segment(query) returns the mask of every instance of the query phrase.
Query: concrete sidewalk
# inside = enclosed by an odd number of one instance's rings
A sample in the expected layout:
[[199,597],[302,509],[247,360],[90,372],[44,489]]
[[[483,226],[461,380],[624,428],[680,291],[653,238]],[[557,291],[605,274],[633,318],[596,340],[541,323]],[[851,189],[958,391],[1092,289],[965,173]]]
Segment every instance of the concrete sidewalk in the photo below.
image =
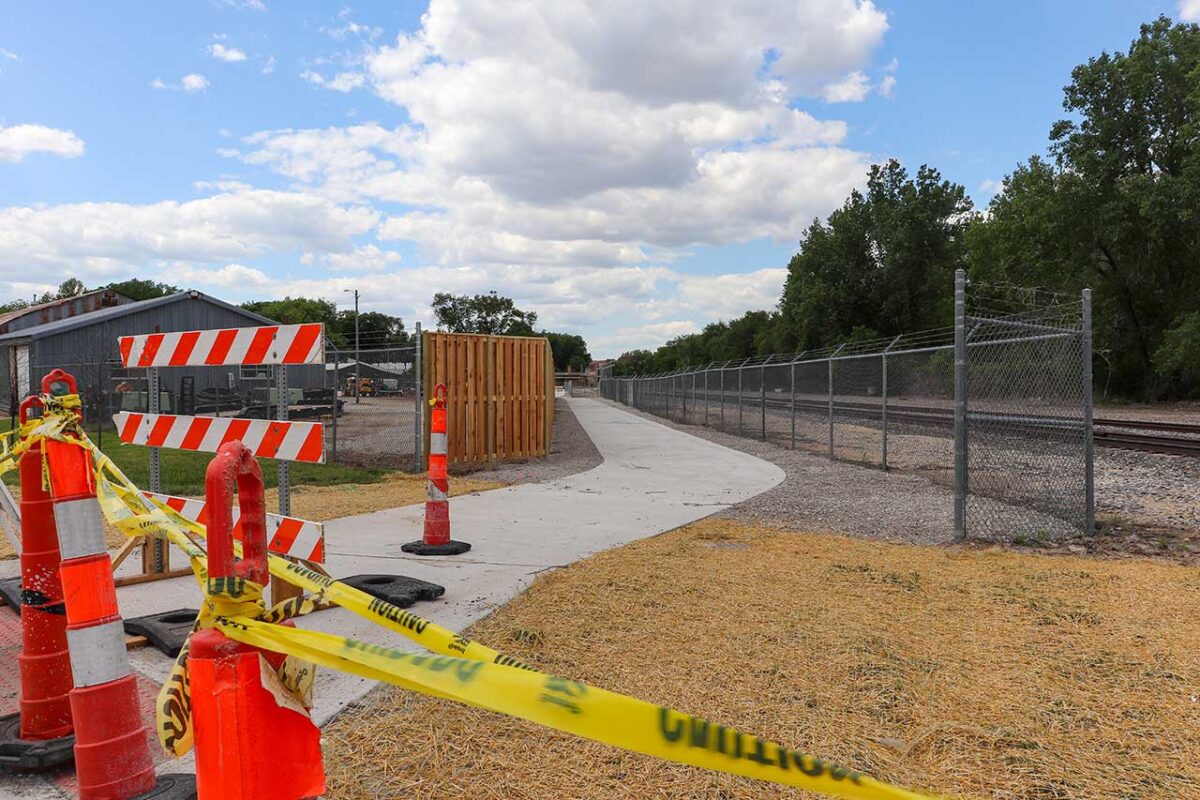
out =
[[[401,544],[422,537],[423,506],[415,505],[327,522],[327,569],[336,577],[365,573],[399,573],[445,585],[444,599],[416,605],[412,611],[459,631],[519,594],[539,573],[569,564],[598,551],[657,534],[704,517],[774,487],[784,479],[784,471],[766,461],[693,437],[593,399],[570,399],[571,408],[605,460],[599,467],[566,478],[542,483],[520,485],[450,500],[452,536],[473,544],[471,552],[457,557],[423,558],[401,553]],[[122,614],[128,617],[199,604],[200,592],[190,577],[122,588],[119,596]],[[368,691],[374,682],[322,668],[316,684],[314,717],[321,724]],[[383,644],[406,647],[408,640],[341,609],[330,609],[302,619],[300,625]],[[157,681],[165,678],[171,661],[147,647],[131,653],[135,668]]]

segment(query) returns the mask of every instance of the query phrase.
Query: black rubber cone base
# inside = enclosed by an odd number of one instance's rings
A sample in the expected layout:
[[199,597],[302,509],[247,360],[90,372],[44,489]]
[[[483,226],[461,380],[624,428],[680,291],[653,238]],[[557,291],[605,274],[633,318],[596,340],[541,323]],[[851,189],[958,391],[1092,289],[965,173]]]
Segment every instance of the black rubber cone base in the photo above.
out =
[[403,608],[409,607],[419,601],[437,599],[444,594],[445,588],[440,585],[405,576],[381,574],[361,574],[338,580],[339,582],[351,586],[388,603]]
[[124,629],[127,634],[144,636],[159,651],[173,658],[178,655],[194,625],[198,613],[196,609],[186,608],[124,620]]
[[196,778],[195,774],[172,773],[159,775],[154,788],[148,792],[136,796],[131,800],[193,800],[197,797]]
[[0,580],[0,594],[11,611],[20,614],[21,578],[18,576],[16,577]]
[[39,772],[73,761],[75,737],[70,735],[50,740],[33,741],[20,739],[20,725],[19,714],[15,713],[0,717],[0,771]]
[[425,556],[437,556],[456,555],[464,553],[471,549],[471,544],[450,539],[447,543],[435,545],[427,544],[421,540],[402,544],[402,552]]

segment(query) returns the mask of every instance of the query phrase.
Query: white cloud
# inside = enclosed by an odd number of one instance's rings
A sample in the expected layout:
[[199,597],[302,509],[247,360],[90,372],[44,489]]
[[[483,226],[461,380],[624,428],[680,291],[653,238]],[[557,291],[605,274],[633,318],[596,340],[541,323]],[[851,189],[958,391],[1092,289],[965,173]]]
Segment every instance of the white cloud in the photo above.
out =
[[310,70],[306,70],[300,74],[303,79],[315,85],[345,93],[363,86],[366,81],[366,77],[363,73],[346,71],[337,73],[333,78],[327,79],[317,72]]
[[191,73],[184,76],[181,80],[181,85],[183,90],[190,93],[205,90],[209,87],[210,83],[203,75],[196,73]]
[[225,289],[234,288],[244,289],[248,287],[264,287],[272,284],[272,279],[262,270],[235,263],[228,264],[216,269],[197,267],[186,263],[172,264],[171,271],[172,278],[188,286],[213,286]]
[[263,66],[261,72],[265,75],[272,74],[274,71],[277,63],[274,56],[269,56]]
[[877,90],[880,95],[888,98],[892,97],[898,79],[893,75],[884,75],[879,84]]
[[985,179],[980,184],[976,193],[989,197],[998,193],[1003,187],[1003,181],[996,179]]
[[272,253],[297,253],[304,251],[351,253],[354,248],[351,238],[367,234],[376,226],[379,214],[367,208],[340,206],[320,197],[302,193],[260,190],[239,190],[185,202],[169,201],[142,205],[102,202],[0,209],[0,282],[40,269],[68,270],[86,281],[108,274],[128,274],[158,260],[204,265],[222,261],[240,263]]
[[210,86],[210,82],[203,75],[196,73],[191,73],[184,76],[179,84],[169,83],[164,82],[161,77],[157,77],[150,82],[149,86],[153,89],[158,90],[177,91],[181,90],[190,93],[206,90]]
[[246,61],[247,57],[244,51],[236,47],[231,46],[227,46],[218,41],[211,44],[208,48],[209,54],[214,58],[221,61],[232,63]]
[[402,261],[402,254],[388,250],[384,250],[373,244],[356,248],[352,253],[334,253],[326,255],[323,260],[332,270],[340,272],[376,272],[392,267]]
[[1179,5],[1179,19],[1185,22],[1200,22],[1200,0],[1180,0]]
[[[237,175],[197,182],[197,189],[218,193],[188,202],[147,205],[91,204],[0,211],[0,280],[31,268],[106,272],[182,268],[231,299],[287,293],[332,297],[371,276],[365,307],[428,321],[432,293],[498,290],[537,313],[548,329],[590,330],[600,343],[593,352],[650,344],[700,328],[705,321],[775,304],[783,278],[781,263],[742,274],[688,275],[691,248],[758,240],[794,241],[813,217],[827,213],[864,179],[870,155],[845,147],[846,123],[798,110],[799,100],[828,97],[830,85],[868,74],[866,89],[880,91],[894,69],[875,67],[872,59],[888,27],[887,16],[867,0],[758,0],[713,5],[705,0],[614,4],[577,0],[539,0],[507,5],[485,0],[432,0],[418,27],[379,47],[373,29],[342,16],[326,33],[342,36],[350,53],[311,61],[303,79],[324,90],[367,90],[394,105],[401,124],[260,131],[216,152],[245,165]],[[290,185],[288,191],[266,192],[246,187],[257,169],[270,170]],[[254,261],[273,254],[271,270]]]
[[28,154],[45,153],[70,158],[81,156],[85,148],[84,142],[73,132],[34,124],[22,124],[8,127],[0,127],[0,161],[21,162]]
[[20,60],[20,56],[14,52],[11,51],[4,48],[0,48],[0,57],[10,60],[18,61]]
[[855,102],[862,102],[870,92],[870,82],[866,74],[860,71],[854,71],[847,74],[840,80],[825,86],[822,93],[825,100],[830,103]]
[[267,9],[266,5],[260,0],[219,0],[220,4],[228,7],[265,12]]

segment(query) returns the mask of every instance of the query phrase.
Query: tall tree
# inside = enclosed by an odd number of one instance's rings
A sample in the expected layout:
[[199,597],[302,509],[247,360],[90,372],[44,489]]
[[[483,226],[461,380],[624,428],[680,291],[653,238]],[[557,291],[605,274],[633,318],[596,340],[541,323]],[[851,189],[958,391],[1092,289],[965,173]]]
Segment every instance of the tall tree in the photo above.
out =
[[156,298],[176,294],[182,291],[180,288],[169,284],[145,279],[134,278],[125,281],[108,283],[104,288],[110,289],[133,300],[138,301]]
[[493,291],[486,294],[477,294],[473,296],[438,293],[434,295],[432,307],[440,327],[454,333],[475,333],[495,335],[532,335],[537,321],[537,312],[525,312],[517,308],[512,300]]
[[952,272],[965,263],[964,234],[972,218],[973,206],[962,186],[943,179],[938,170],[923,164],[913,179],[897,160],[871,167],[865,192],[854,191],[841,208],[834,211],[825,223],[815,220],[802,237],[798,254],[792,258],[780,308],[788,335],[799,349],[822,347],[855,336],[887,336],[950,324]]
[[551,348],[556,371],[565,372],[569,371],[580,372],[586,370],[592,359],[585,341],[581,336],[572,334],[549,332],[543,331],[542,335],[546,337],[549,342]]
[[1050,132],[1053,165],[1033,158],[1007,178],[1002,192],[990,204],[988,219],[971,232],[972,273],[1074,292],[1086,284],[1095,287],[1097,350],[1117,392],[1155,396],[1180,391],[1200,392],[1167,357],[1155,358],[1173,330],[1175,344],[1192,329],[1188,315],[1200,309],[1200,158],[1200,26],[1178,24],[1164,17],[1144,26],[1127,53],[1104,53],[1075,68],[1062,105],[1074,117],[1055,123]]

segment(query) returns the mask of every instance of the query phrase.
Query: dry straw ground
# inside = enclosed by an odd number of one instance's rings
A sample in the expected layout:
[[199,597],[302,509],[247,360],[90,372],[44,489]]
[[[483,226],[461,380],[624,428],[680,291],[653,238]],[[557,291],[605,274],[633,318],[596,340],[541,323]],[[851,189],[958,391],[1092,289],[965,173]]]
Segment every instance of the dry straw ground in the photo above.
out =
[[[470,635],[555,673],[584,680],[774,739],[909,787],[979,798],[1200,798],[1200,578],[1194,568],[1142,560],[1109,561],[869,542],[837,536],[788,533],[714,519],[605,553],[542,577],[522,596],[473,628]],[[332,798],[710,798],[723,800],[804,796],[793,790],[664,763],[485,712],[385,687],[326,728],[324,745]]]
[[[379,483],[320,486],[305,485],[292,489],[292,512],[294,516],[314,521],[325,521],[344,516],[367,513],[422,502],[426,493],[426,477],[419,475],[410,475],[398,472],[387,476]],[[457,477],[450,483],[450,495],[456,496],[497,488],[505,484],[492,481],[483,481]],[[0,560],[15,558],[15,553],[5,536],[0,533]],[[119,547],[123,542],[124,536],[106,525],[106,534],[109,547]],[[278,509],[278,491],[273,489],[266,492],[266,502],[268,510]],[[19,487],[13,487],[12,492],[19,500]]]

